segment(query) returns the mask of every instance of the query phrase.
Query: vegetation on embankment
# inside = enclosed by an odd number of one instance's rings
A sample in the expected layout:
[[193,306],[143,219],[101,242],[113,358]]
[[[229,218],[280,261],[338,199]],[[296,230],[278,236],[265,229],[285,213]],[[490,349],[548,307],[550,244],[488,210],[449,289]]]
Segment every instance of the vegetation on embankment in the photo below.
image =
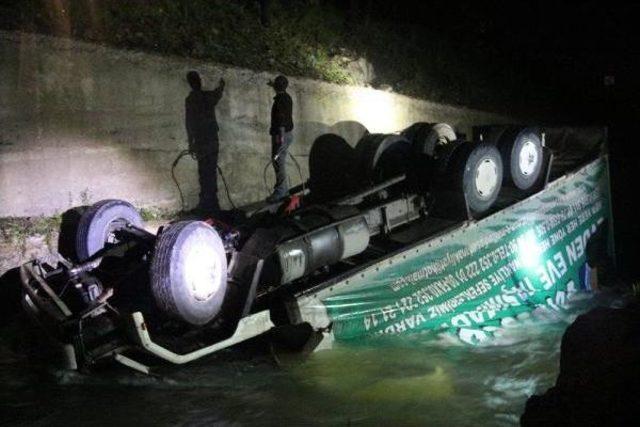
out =
[[30,236],[39,235],[44,236],[50,240],[59,230],[62,220],[61,216],[48,217],[42,216],[40,217],[6,217],[0,218],[0,242],[20,242]]
[[[56,236],[59,231],[64,220],[64,215],[55,215],[53,216],[13,217],[0,217],[0,243],[15,242],[19,242],[30,236],[39,235],[46,236],[48,240],[52,236]],[[144,221],[169,221],[179,218],[179,213],[167,209],[146,207],[139,210],[140,215]]]
[[58,241],[59,231],[62,220],[62,216],[55,216],[53,217],[9,218],[0,218],[0,278],[7,271],[33,258],[47,256],[54,252],[58,245]]
[[367,3],[355,15],[351,7],[358,2],[305,0],[271,0],[268,12],[269,24],[261,22],[260,2],[253,0],[144,0],[120,1],[62,0],[54,2],[42,0],[24,0],[5,5],[0,2],[0,28],[36,32],[80,39],[118,47],[189,57],[258,70],[276,71],[295,76],[304,76],[341,84],[367,84],[426,99],[496,111],[535,111],[536,107],[551,104],[565,95],[550,89],[545,76],[497,47],[459,31],[444,34],[426,25],[399,23],[378,13],[369,13]]
[[[23,241],[28,237],[37,235],[44,236],[49,240],[57,236],[65,219],[64,215],[46,216],[20,217],[0,217],[0,243],[19,243]],[[161,208],[154,208],[149,207],[139,209],[140,214],[144,222],[156,222],[161,221],[166,222],[180,218],[181,213]],[[84,208],[80,207],[76,210],[80,211]]]

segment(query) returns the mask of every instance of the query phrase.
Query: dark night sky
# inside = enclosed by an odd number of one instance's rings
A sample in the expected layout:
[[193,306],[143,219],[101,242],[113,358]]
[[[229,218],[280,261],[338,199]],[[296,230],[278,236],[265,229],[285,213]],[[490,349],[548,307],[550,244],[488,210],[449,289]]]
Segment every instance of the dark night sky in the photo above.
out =
[[616,75],[616,86],[623,86],[635,93],[640,91],[640,82],[636,82],[635,73],[640,63],[640,3],[620,3],[608,1],[540,1],[536,2],[463,0],[459,1],[434,0],[422,1],[372,1],[360,0],[361,5],[370,5],[375,15],[383,19],[423,26],[459,42],[462,48],[486,49],[487,54],[498,51],[528,60],[539,61],[547,65],[546,73],[569,73],[587,84],[602,84],[603,75],[612,74]]
[[475,1],[469,0],[453,1],[437,0],[419,1],[403,0],[394,2],[375,2],[374,6],[379,16],[429,27],[454,36],[457,32],[481,38],[485,41],[498,43],[506,48],[540,50],[551,50],[558,53],[583,53],[608,55],[612,53],[629,53],[632,48],[638,54],[637,42],[639,38],[637,29],[640,4],[617,4],[605,1],[535,2],[501,1]]

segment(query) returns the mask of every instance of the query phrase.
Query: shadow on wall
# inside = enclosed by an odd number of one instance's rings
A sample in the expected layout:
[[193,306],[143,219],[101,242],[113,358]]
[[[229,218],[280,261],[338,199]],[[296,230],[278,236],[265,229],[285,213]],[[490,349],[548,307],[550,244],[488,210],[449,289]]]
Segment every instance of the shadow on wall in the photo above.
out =
[[357,121],[341,121],[336,123],[330,127],[329,132],[340,136],[348,143],[353,147],[364,135],[369,133],[368,129],[361,123]]
[[313,143],[309,156],[309,184],[314,200],[320,202],[337,198],[356,190],[358,185],[357,166],[357,159],[355,149],[341,136],[331,133],[320,135]]
[[352,146],[355,146],[358,141],[361,137],[370,132],[361,122],[348,120],[337,122],[332,125],[320,122],[310,121],[304,121],[300,123],[294,131],[297,139],[294,143],[292,150],[298,155],[308,155],[314,141],[320,136],[326,134],[334,134],[339,136]]

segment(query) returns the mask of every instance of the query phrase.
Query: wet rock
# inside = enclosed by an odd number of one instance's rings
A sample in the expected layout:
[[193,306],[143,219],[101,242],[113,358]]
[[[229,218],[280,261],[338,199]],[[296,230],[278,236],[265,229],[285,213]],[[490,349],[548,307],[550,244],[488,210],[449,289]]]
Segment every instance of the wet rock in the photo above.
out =
[[562,340],[561,349],[560,372],[555,385],[544,394],[532,396],[527,402],[521,421],[523,426],[575,425],[586,426],[615,425],[627,425],[640,416],[640,345],[640,307],[636,304],[620,309],[598,308],[578,317],[565,333]]

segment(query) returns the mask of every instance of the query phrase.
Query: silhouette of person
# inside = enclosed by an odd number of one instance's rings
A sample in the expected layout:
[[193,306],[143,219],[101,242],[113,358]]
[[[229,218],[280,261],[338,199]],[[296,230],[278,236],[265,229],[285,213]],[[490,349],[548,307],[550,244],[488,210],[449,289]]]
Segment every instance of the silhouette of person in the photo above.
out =
[[272,141],[272,162],[276,177],[276,181],[273,192],[267,199],[268,202],[276,202],[281,200],[287,195],[288,191],[286,168],[286,161],[288,153],[288,149],[293,142],[292,131],[293,127],[292,110],[293,106],[292,99],[286,91],[288,84],[287,78],[282,75],[278,75],[273,82],[269,81],[268,85],[272,86],[276,93],[272,107],[270,133]]
[[222,96],[225,84],[224,80],[220,78],[218,87],[213,90],[202,90],[202,79],[197,71],[188,71],[186,78],[192,89],[185,101],[185,122],[188,140],[189,151],[196,156],[198,164],[198,172],[200,189],[198,206],[194,209],[194,213],[215,213],[220,210],[217,193],[217,170],[219,147],[218,133],[219,129],[215,113],[215,108]]

